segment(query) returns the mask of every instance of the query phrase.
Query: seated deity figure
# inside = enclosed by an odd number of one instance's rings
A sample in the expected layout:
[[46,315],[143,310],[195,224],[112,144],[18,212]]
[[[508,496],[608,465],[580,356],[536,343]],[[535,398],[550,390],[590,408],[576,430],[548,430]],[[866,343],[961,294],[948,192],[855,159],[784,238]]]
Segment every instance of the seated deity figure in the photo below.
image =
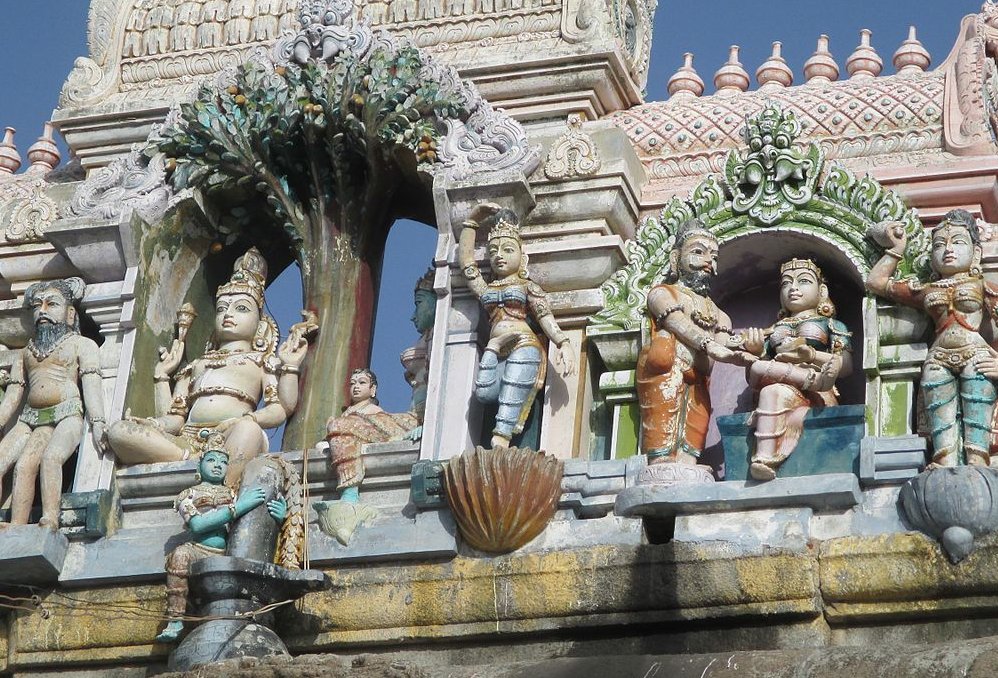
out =
[[178,371],[184,353],[186,328],[181,326],[180,337],[167,349],[161,349],[161,358],[154,370],[157,416],[148,418],[127,417],[109,427],[110,446],[120,461],[126,465],[184,460],[202,452],[209,435],[214,432],[224,433],[230,460],[230,480],[237,479],[245,461],[266,451],[269,445],[264,429],[279,427],[296,408],[298,399],[298,373],[308,347],[306,336],[315,328],[314,322],[307,320],[292,327],[286,341],[277,349],[278,331],[275,322],[263,313],[266,262],[256,249],[252,248],[236,262],[232,279],[217,290],[213,334],[203,355]]
[[[155,639],[159,642],[175,642],[183,629],[183,617],[187,608],[188,581],[191,565],[205,558],[225,554],[230,526],[237,520],[266,501],[266,491],[261,487],[248,488],[237,497],[235,491],[224,484],[229,460],[224,437],[218,433],[210,435],[200,460],[196,477],[198,484],[181,492],[176,499],[175,506],[191,536],[191,540],[176,547],[168,554],[165,567],[167,575],[167,615],[169,619],[167,626]],[[267,502],[267,511],[276,522],[282,523],[288,515],[288,503],[282,496]]]
[[[647,295],[647,308],[653,322],[653,334],[650,342],[640,350],[636,368],[637,393],[641,416],[641,451],[647,455],[649,468],[668,463],[696,466],[705,445],[711,409],[709,381],[714,361],[746,366],[755,361],[755,356],[742,350],[743,338],[732,330],[730,320],[708,296],[710,285],[717,272],[718,243],[715,237],[696,220],[691,220],[680,226],[670,258],[670,273],[667,283],[652,288]],[[677,479],[672,473],[661,475]]]
[[827,285],[820,269],[809,259],[792,259],[781,266],[780,298],[781,310],[778,321],[768,330],[752,329],[745,332],[745,349],[763,357],[748,368],[749,384],[759,391],[757,405],[752,418],[755,430],[756,446],[749,473],[756,480],[772,480],[780,466],[794,451],[802,433],[803,419],[812,406],[837,405],[836,379],[851,372],[850,335],[845,325],[835,318],[835,308],[829,298]]
[[924,310],[934,321],[936,335],[922,369],[920,389],[931,430],[933,452],[930,466],[997,465],[991,455],[991,423],[998,393],[995,383],[998,379],[998,354],[982,334],[982,326],[997,318],[998,288],[985,281],[981,268],[982,249],[976,220],[967,210],[958,209],[949,211],[931,233],[930,267],[934,276],[925,284],[914,279],[892,279],[904,252],[908,239],[902,225],[888,222],[880,225],[870,235],[887,250],[870,272],[866,284],[867,290],[896,302]]
[[16,358],[11,368],[8,387],[0,404],[0,428],[4,428],[24,401],[19,418],[0,442],[0,479],[14,466],[11,508],[11,525],[27,525],[34,498],[36,478],[41,474],[42,515],[38,525],[58,530],[64,464],[79,446],[84,429],[84,413],[91,423],[93,442],[100,452],[104,447],[105,426],[102,381],[99,362],[99,349],[95,342],[79,334],[79,317],[75,306],[83,297],[86,284],[79,278],[34,283],[25,292],[24,305],[31,309],[35,331],[27,346]]
[[[518,219],[513,212],[490,203],[477,206],[469,219],[464,222],[459,241],[458,258],[468,285],[489,315],[490,333],[476,380],[476,396],[481,403],[498,403],[498,410],[491,443],[494,448],[509,448],[512,437],[522,432],[536,395],[544,385],[546,374],[546,358],[544,346],[527,319],[532,316],[543,333],[556,347],[554,363],[564,377],[575,371],[575,355],[571,343],[554,318],[545,292],[538,284],[530,280],[527,268],[528,257],[523,251]],[[474,256],[476,232],[480,226],[490,226],[486,250],[494,280],[485,283]]]
[[395,414],[386,412],[381,408],[377,399],[377,378],[371,370],[362,368],[353,371],[350,379],[349,392],[351,403],[339,416],[330,417],[327,423],[327,438],[330,448],[331,462],[334,468],[341,500],[356,503],[359,498],[359,488],[364,476],[364,465],[360,454],[364,444],[404,439],[417,424],[416,416],[410,412]]

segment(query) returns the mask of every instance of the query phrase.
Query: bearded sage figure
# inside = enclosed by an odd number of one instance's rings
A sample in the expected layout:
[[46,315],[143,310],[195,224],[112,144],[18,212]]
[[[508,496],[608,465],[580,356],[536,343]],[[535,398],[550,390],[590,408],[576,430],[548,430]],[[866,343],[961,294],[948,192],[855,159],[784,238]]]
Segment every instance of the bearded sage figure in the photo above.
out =
[[41,475],[42,515],[39,525],[58,530],[63,474],[62,467],[78,447],[84,430],[84,413],[91,423],[93,439],[98,451],[104,450],[105,422],[98,344],[79,334],[79,316],[75,306],[83,297],[86,284],[79,278],[34,283],[26,291],[23,304],[31,310],[36,332],[12,366],[9,385],[0,406],[0,426],[5,426],[23,402],[24,406],[17,421],[0,443],[0,478],[14,466],[14,476],[11,506],[11,524],[27,525],[33,502],[36,478]]

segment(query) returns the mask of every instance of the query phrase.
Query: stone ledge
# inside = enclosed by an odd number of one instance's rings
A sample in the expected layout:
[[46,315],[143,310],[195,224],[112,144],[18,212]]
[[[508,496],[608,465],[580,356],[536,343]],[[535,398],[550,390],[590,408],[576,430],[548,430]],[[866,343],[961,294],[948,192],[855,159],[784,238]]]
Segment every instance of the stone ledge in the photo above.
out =
[[799,507],[821,511],[852,508],[861,502],[861,492],[857,477],[852,474],[826,474],[804,477],[777,478],[769,482],[747,481],[728,481],[709,484],[679,484],[667,486],[643,485],[626,488],[617,495],[615,514],[627,517],[667,518],[679,515]]
[[58,579],[64,563],[69,545],[67,537],[59,532],[34,525],[9,526],[0,532],[0,581],[15,584],[35,584],[52,582]]

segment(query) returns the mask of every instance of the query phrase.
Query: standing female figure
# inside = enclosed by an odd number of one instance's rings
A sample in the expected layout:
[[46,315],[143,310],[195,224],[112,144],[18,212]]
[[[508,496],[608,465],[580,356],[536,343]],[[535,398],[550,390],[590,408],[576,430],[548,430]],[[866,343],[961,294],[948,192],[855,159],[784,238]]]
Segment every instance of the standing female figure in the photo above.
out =
[[920,389],[931,428],[933,448],[932,465],[953,466],[963,464],[990,465],[991,420],[998,392],[994,383],[998,378],[998,355],[981,332],[986,316],[995,317],[998,290],[985,281],[980,267],[982,252],[976,219],[968,211],[958,209],[950,211],[932,232],[930,264],[933,279],[923,284],[913,279],[895,280],[891,278],[903,256],[907,238],[900,224],[887,223],[873,235],[886,250],[869,275],[866,286],[871,292],[900,303],[922,309],[931,316],[935,324],[936,337],[930,348],[922,370]]
[[[527,256],[523,252],[518,219],[513,212],[490,203],[478,206],[464,224],[459,239],[458,258],[470,289],[478,297],[489,316],[490,329],[489,340],[482,357],[476,382],[476,396],[481,403],[499,403],[491,444],[494,448],[509,447],[512,437],[522,431],[537,392],[543,386],[546,373],[545,347],[527,320],[532,315],[541,330],[556,347],[554,362],[563,376],[574,373],[575,357],[571,344],[554,319],[545,292],[528,277]],[[494,280],[484,282],[474,256],[476,232],[480,226],[488,226],[487,253]]]

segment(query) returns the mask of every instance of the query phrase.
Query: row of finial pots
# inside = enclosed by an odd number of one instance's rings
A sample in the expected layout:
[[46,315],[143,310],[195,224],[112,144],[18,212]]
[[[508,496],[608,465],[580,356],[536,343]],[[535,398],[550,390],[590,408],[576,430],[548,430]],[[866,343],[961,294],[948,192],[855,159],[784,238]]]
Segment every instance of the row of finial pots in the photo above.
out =
[[[872,31],[864,28],[860,34],[860,43],[846,61],[846,69],[851,77],[877,77],[883,69],[883,61],[871,44]],[[821,35],[818,39],[816,50],[804,65],[804,74],[807,82],[830,82],[838,79],[841,70],[829,51],[829,36]],[[916,29],[912,26],[906,39],[894,55],[893,63],[899,74],[907,74],[925,71],[931,63],[931,57],[917,38]],[[771,56],[756,70],[756,79],[761,87],[788,87],[793,84],[793,72],[782,55],[782,43],[778,41],[773,43]],[[731,46],[727,62],[715,73],[713,82],[719,93],[747,91],[750,85],[750,76],[739,60],[739,46]],[[668,81],[668,90],[671,96],[684,95],[701,96],[705,88],[704,81],[693,67],[693,53],[685,53],[683,66]]]
[[[49,171],[53,169],[59,164],[61,157],[59,150],[53,139],[53,125],[49,122],[45,122],[43,134],[29,149],[27,155],[32,167],[36,167]],[[7,127],[4,131],[3,139],[0,143],[0,173],[7,173],[12,174],[18,171],[22,164],[22,160],[14,142],[15,128]]]

